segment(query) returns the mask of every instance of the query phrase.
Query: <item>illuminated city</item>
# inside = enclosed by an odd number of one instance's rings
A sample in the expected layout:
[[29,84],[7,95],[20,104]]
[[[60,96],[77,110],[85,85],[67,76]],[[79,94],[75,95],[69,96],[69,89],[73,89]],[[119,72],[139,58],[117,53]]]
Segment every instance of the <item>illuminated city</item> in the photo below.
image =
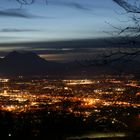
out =
[[[59,79],[61,80],[48,79],[44,77],[35,77],[29,78],[21,76],[15,78],[9,77],[11,78],[0,78],[0,110],[3,111],[10,112],[18,116],[28,113],[35,114],[41,111],[45,111],[49,116],[53,113],[59,116],[63,115],[66,116],[72,115],[73,117],[77,118],[81,117],[84,123],[89,123],[91,118],[94,117],[94,123],[97,123],[99,128],[103,121],[110,121],[115,128],[105,128],[108,129],[114,129],[119,131],[120,127],[123,131],[131,128],[130,124],[124,120],[124,118],[135,117],[140,121],[140,111],[139,113],[140,105],[140,81],[131,75],[122,77],[113,76],[109,75],[105,77],[103,76],[97,77],[90,79]],[[120,113],[123,113],[121,117]]]
[[[74,106],[69,106],[65,109],[70,113],[74,113],[75,115],[79,112],[80,115],[90,115],[93,111],[97,111],[97,109],[109,106],[114,107],[118,106],[123,107],[128,107],[139,108],[140,106],[139,100],[140,96],[140,81],[135,80],[131,79],[119,80],[110,77],[90,80],[85,79],[77,80],[58,80],[38,79],[30,80],[22,78],[22,80],[16,79],[13,83],[12,79],[0,79],[1,85],[0,98],[1,110],[9,111],[12,112],[17,113],[43,109],[49,106],[50,110],[63,111],[62,104],[64,101],[68,101],[72,103],[78,103],[76,107]],[[88,113],[84,110],[89,110]],[[133,91],[135,93],[130,93]],[[79,110],[82,109],[82,111]]]

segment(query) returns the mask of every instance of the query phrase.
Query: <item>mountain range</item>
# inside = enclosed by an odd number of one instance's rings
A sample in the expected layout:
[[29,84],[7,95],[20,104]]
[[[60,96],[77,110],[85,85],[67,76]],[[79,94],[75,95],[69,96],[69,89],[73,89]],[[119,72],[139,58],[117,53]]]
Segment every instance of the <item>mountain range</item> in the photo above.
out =
[[[84,65],[78,62],[72,62],[62,63],[50,61],[48,61],[42,58],[35,53],[31,52],[20,52],[14,51],[12,52],[11,52],[3,58],[0,58],[0,74],[9,75],[50,75],[68,76],[90,76],[96,74],[109,74],[107,73],[113,74],[122,71],[122,72],[131,73],[135,71],[139,72],[140,70],[140,63],[135,60],[127,62],[121,59],[121,62],[119,61],[113,63],[108,65],[96,65],[90,66]],[[121,63],[124,61],[126,63]]]

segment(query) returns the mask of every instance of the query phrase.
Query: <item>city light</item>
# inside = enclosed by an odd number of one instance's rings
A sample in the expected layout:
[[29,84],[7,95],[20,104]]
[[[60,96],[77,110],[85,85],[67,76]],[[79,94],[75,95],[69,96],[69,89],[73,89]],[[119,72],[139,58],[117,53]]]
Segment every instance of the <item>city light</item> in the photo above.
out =
[[[0,98],[1,110],[17,113],[43,109],[46,108],[46,109],[55,110],[59,111],[64,110],[72,114],[78,115],[89,116],[93,111],[99,113],[101,108],[108,107],[114,107],[118,106],[123,107],[132,107],[136,108],[140,107],[140,103],[137,101],[137,97],[139,97],[140,89],[138,86],[138,81],[135,80],[135,87],[133,86],[134,80],[123,81],[113,78],[108,78],[102,79],[82,80],[84,79],[78,80],[51,80],[45,79],[33,80],[25,81],[21,82],[17,79],[14,84],[11,84],[10,79],[0,79],[1,84],[2,82],[0,93]],[[135,88],[137,89],[136,92],[137,93],[129,94],[129,97],[127,92],[131,92]],[[82,85],[79,87],[76,85]],[[25,87],[24,89],[21,87]],[[23,81],[23,76],[22,79]]]

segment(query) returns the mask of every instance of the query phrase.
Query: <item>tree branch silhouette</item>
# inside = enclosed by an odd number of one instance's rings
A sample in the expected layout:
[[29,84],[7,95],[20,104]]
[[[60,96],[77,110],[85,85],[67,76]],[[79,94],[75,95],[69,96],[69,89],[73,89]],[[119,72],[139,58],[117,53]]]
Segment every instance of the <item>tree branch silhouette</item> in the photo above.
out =
[[[131,61],[132,63],[136,62],[132,60],[139,59],[138,56],[140,56],[140,51],[139,47],[140,43],[139,41],[140,37],[140,5],[135,0],[134,4],[127,2],[129,1],[123,0],[113,0],[116,4],[126,11],[127,14],[130,19],[130,24],[124,26],[125,24],[121,27],[111,25],[113,24],[107,23],[116,31],[111,31],[112,41],[110,40],[107,42],[110,43],[113,47],[113,45],[117,46],[117,51],[116,48],[112,48],[109,52],[108,50],[107,53],[104,51],[101,57],[96,59],[97,60],[85,60],[84,65],[88,67],[93,66],[106,66],[111,67],[119,71],[118,72],[118,73],[123,72],[124,68],[124,65],[127,63],[131,65]],[[121,68],[120,66],[118,70],[117,68],[117,65],[119,64],[123,66]]]
[[[16,2],[18,2],[21,6],[22,7],[24,5],[30,5],[36,2],[38,0],[16,0]],[[47,5],[48,1],[49,0],[44,0]]]

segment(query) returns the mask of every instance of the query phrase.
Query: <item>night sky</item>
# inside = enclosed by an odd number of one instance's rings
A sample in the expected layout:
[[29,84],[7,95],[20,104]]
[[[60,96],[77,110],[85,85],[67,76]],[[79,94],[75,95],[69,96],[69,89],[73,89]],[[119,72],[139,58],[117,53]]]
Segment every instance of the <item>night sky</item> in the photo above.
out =
[[36,0],[35,4],[20,7],[16,0],[1,0],[0,3],[0,56],[2,57],[8,52],[14,50],[33,51],[37,53],[41,56],[49,60],[62,61],[72,60],[76,59],[80,59],[84,56],[86,57],[88,53],[92,54],[91,56],[98,51],[102,50],[104,45],[104,39],[110,37],[110,34],[106,33],[115,30],[107,23],[110,23],[115,26],[120,26],[121,23],[120,20],[125,20],[126,16],[121,13],[125,12],[115,3],[111,0],[48,0],[48,5],[45,4],[44,0]]

